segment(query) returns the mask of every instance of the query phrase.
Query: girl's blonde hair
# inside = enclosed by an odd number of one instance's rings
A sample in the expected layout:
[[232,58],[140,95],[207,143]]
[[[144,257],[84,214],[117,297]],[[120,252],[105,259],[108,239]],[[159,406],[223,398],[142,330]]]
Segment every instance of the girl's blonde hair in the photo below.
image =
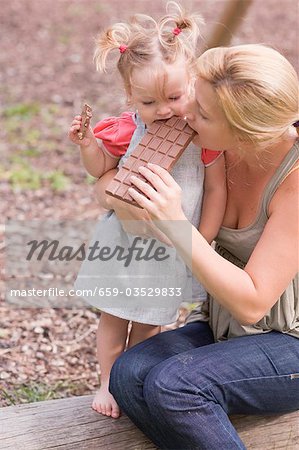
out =
[[106,30],[100,33],[96,41],[96,47],[94,57],[97,69],[102,72],[107,71],[107,58],[110,53],[114,51],[117,57],[117,67],[122,77],[126,91],[129,95],[131,88],[132,71],[136,68],[142,68],[147,65],[150,66],[158,58],[165,63],[170,64],[176,61],[179,57],[183,56],[187,67],[191,70],[196,57],[196,48],[200,33],[201,26],[204,22],[201,16],[194,14],[188,14],[177,2],[171,1],[166,4],[166,15],[157,21],[150,16],[138,14],[134,15],[128,23],[117,23]]
[[270,145],[282,137],[299,118],[298,105],[298,77],[292,65],[277,51],[272,48],[259,44],[251,44],[229,47],[222,47],[209,49],[199,57],[196,64],[198,76],[211,83],[216,93],[219,102],[232,129],[241,141],[251,143],[262,148]]

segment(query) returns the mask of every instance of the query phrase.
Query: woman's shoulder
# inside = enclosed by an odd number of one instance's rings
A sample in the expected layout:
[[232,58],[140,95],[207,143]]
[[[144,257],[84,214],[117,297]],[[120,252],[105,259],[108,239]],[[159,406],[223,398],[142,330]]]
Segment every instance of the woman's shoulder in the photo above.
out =
[[298,209],[299,202],[298,204],[299,184],[299,163],[297,162],[286,174],[280,182],[277,187],[269,204],[269,213],[273,212],[277,207],[281,208],[283,204],[286,208],[290,206],[292,210]]
[[98,122],[95,126],[93,131],[96,138],[101,140],[104,147],[108,152],[114,156],[119,157],[123,156],[126,152],[131,140],[133,134],[136,128],[135,116],[134,112],[124,112],[118,117],[113,117],[115,116],[108,117]]

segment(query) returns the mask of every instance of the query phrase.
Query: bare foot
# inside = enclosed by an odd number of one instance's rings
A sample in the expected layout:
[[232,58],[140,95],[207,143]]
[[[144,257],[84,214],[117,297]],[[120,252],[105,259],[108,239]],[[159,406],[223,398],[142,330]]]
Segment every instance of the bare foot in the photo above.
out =
[[97,412],[107,416],[110,416],[117,419],[120,415],[120,411],[119,407],[114,398],[110,393],[108,389],[108,383],[106,384],[102,384],[97,392],[95,396],[92,404],[92,408]]

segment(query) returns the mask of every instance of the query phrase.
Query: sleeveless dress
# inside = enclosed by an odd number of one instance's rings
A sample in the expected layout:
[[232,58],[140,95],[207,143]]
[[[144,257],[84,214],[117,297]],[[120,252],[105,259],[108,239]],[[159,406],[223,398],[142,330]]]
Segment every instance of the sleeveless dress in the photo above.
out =
[[[179,305],[183,301],[196,302],[206,300],[206,292],[180,258],[174,248],[167,246],[170,257],[167,261],[170,272],[172,267],[175,273],[173,278],[177,286],[189,286],[185,291],[188,298],[176,297],[162,299],[163,303],[158,304],[154,297],[146,306],[144,299],[129,297],[124,293],[130,277],[138,282],[141,278],[141,286],[147,282],[144,273],[144,267],[139,263],[124,269],[121,263],[111,261],[109,266],[105,265],[103,270],[100,261],[90,261],[86,259],[82,264],[74,286],[76,290],[84,291],[93,290],[96,295],[81,295],[89,304],[105,312],[121,318],[147,324],[162,325],[174,322],[177,318]],[[194,226],[198,228],[203,194],[204,165],[201,159],[200,149],[191,143],[177,162],[171,174],[182,189],[182,207],[187,218]],[[114,245],[120,245],[124,248],[130,247],[136,237],[124,231],[114,211],[110,211],[103,216],[97,224],[90,245],[96,242],[101,246],[110,241],[110,248]],[[138,144],[146,132],[146,128],[137,113],[134,117],[136,127],[131,139],[129,146],[120,160],[118,167],[120,168]],[[116,297],[101,295],[97,290],[97,286],[102,285],[105,279],[110,286],[117,286],[119,291],[124,292]]]
[[[208,321],[214,334],[215,341],[219,341],[246,335],[265,333],[275,330],[299,338],[299,315],[298,284],[299,278],[297,274],[277,301],[268,312],[260,321],[253,325],[245,326],[238,323],[227,310],[218,303],[212,296],[208,295],[208,300],[202,306],[193,310],[187,319],[187,323],[193,322],[198,320],[203,321]],[[285,157],[273,176],[269,181],[263,193],[259,210],[255,221],[247,227],[241,229],[221,228],[216,239],[216,246],[215,250],[224,258],[241,268],[244,268],[259,239],[262,234],[268,219],[268,208],[271,200],[277,189],[299,158],[299,144],[297,141]]]

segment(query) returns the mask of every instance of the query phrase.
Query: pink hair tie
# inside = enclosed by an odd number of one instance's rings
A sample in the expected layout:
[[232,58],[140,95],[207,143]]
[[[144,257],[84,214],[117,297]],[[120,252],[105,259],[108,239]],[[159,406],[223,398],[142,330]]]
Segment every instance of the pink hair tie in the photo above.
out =
[[127,51],[128,46],[126,45],[120,45],[119,48],[119,50],[121,54],[125,53],[126,49]]
[[179,35],[182,31],[182,29],[178,27],[177,27],[172,30],[174,31],[172,31],[175,36]]

